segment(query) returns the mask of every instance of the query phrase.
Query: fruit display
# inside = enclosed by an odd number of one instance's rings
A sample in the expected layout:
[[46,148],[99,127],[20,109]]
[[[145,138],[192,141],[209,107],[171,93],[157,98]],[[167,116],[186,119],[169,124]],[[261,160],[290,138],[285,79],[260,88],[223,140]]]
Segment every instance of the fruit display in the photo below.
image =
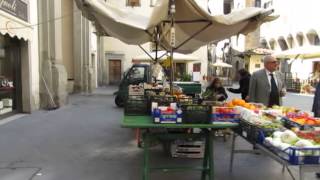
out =
[[288,114],[289,113],[296,113],[301,111],[293,107],[279,106],[275,105],[270,109],[275,110],[277,110],[279,112],[284,116]]
[[240,116],[241,120],[246,121],[258,127],[262,128],[275,129],[282,128],[281,119],[278,117],[270,116],[269,114],[263,113],[258,114],[246,108],[237,106],[236,108],[240,114]]
[[213,113],[224,114],[239,114],[239,113],[236,108],[220,107],[212,107],[212,111]]
[[312,164],[319,164],[320,162],[320,146],[313,140],[303,138],[298,135],[295,132],[288,130],[284,131],[278,131],[274,132],[272,136],[265,138],[264,143],[265,146],[281,158],[289,162],[289,163],[293,165]]
[[301,138],[311,140],[315,143],[318,144],[320,144],[320,131],[298,131],[297,134],[299,138]]
[[294,132],[290,130],[286,130],[284,131],[275,131],[271,137],[269,137],[265,138],[265,142],[267,145],[271,145],[284,151],[288,150],[289,147],[304,148],[318,148],[320,147],[318,143],[311,139],[309,139],[303,138],[308,136],[309,135],[305,134],[298,133],[298,135]]
[[[319,157],[320,153],[320,146],[315,140],[304,138],[310,135],[306,134],[296,133],[290,130],[286,130],[284,131],[275,131],[272,136],[265,138],[264,143],[267,147],[271,148],[275,148],[282,152],[287,154],[290,157],[286,158],[289,161],[294,164],[301,164],[299,163],[311,164],[315,163],[318,164]],[[300,157],[308,157],[316,158],[316,161],[311,161],[310,163],[310,159],[304,159]],[[283,158],[283,153],[282,156]],[[304,161],[306,162],[301,162]]]
[[320,119],[316,118],[313,117],[308,114],[309,113],[303,112],[290,112],[286,114],[286,117],[290,119],[292,121],[298,124],[302,125],[315,126],[319,126],[320,124]]
[[233,100],[226,103],[225,106],[228,107],[243,107],[250,110],[255,111],[253,112],[258,113],[259,111],[260,110],[265,108],[262,104],[256,103],[248,103],[242,99],[236,98],[233,99]]

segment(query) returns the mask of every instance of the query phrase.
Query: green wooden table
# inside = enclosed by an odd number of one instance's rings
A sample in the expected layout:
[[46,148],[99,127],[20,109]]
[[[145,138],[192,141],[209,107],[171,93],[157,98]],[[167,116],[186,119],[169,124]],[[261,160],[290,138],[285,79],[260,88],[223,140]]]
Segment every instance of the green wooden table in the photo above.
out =
[[[164,172],[178,171],[195,170],[202,172],[201,176],[201,180],[206,180],[207,178],[210,180],[214,180],[213,143],[214,131],[218,129],[233,128],[237,126],[236,124],[181,124],[154,124],[151,116],[124,116],[124,117],[120,125],[125,128],[139,128],[143,129],[162,128],[170,129],[171,128],[177,129],[182,128],[192,128],[190,129],[198,128],[202,129],[201,133],[155,133],[150,131],[146,131],[143,135],[144,148],[143,173],[143,180],[149,180],[149,175],[150,171],[155,170],[160,170]],[[202,167],[150,167],[149,162],[149,158],[150,142],[154,139],[158,139],[156,138],[177,139],[202,138],[205,138],[205,151],[203,161]]]

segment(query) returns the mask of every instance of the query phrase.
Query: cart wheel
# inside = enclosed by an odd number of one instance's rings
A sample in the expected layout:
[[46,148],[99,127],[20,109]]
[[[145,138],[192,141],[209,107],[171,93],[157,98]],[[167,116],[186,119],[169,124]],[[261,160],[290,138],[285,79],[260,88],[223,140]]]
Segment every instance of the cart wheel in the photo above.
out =
[[124,106],[124,102],[123,98],[121,98],[118,94],[115,98],[115,104],[119,107],[123,107]]

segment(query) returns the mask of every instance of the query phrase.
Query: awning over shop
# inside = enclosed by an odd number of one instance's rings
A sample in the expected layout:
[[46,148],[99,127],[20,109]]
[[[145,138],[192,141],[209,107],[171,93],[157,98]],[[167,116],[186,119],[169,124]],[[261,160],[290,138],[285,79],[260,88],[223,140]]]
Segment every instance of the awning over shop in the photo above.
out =
[[[198,61],[199,59],[198,57],[187,55],[179,53],[174,52],[173,55],[174,62],[187,62]],[[132,58],[133,61],[137,61],[144,62],[152,61],[156,56],[156,52],[149,52],[151,53],[139,55],[135,57]],[[165,54],[167,53],[164,51],[158,51],[157,57],[162,57],[158,60],[162,61],[167,59],[169,55],[170,58],[170,53]]]
[[212,64],[210,64],[214,67],[228,68],[232,68],[233,66],[224,62],[220,61],[218,61],[216,62]]
[[25,41],[33,39],[32,38],[32,33],[33,29],[30,25],[30,24],[14,17],[2,11],[0,11],[0,34],[5,35],[7,34],[8,35],[11,37],[16,37],[19,39],[24,39]]
[[[221,15],[213,16],[204,10],[193,0],[175,0],[176,11],[174,15],[175,39],[176,45],[174,50],[180,52],[189,53],[194,51],[200,47],[209,43],[225,39],[237,34],[246,34],[253,31],[263,23],[277,18],[269,15],[273,12],[258,8],[246,8],[239,11],[235,11],[227,15]],[[163,47],[169,49],[170,47],[170,30],[171,26],[168,13],[169,0],[158,0],[157,3],[150,14],[143,15],[133,12],[129,12],[125,9],[120,9],[111,4],[101,0],[76,0],[77,5],[81,9],[85,16],[94,21],[100,33],[114,37],[128,44],[133,44],[137,45],[152,41],[156,26],[158,32],[161,31],[160,42]]]
[[280,59],[309,59],[320,58],[320,46],[302,46],[304,47],[299,47],[287,50],[273,54],[276,55],[274,56]]

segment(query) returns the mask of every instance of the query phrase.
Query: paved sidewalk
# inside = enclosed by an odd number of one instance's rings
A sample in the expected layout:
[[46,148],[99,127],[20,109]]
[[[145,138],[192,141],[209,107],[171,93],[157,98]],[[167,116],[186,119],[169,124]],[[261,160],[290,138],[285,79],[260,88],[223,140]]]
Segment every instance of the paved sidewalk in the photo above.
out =
[[[30,115],[24,116],[19,119],[9,122],[0,126],[0,180],[141,180],[142,150],[136,147],[133,130],[121,128],[120,121],[123,116],[123,110],[116,107],[113,102],[113,96],[108,95],[104,96],[100,94],[110,94],[111,89],[101,93],[89,96],[77,95],[71,95],[69,105],[53,111],[37,111]],[[288,173],[282,173],[280,165],[268,158],[260,155],[237,155],[235,159],[234,171],[231,175],[228,170],[230,147],[230,140],[226,143],[221,139],[216,139],[215,144],[215,174],[216,180],[254,180],[258,179],[265,180],[290,180]],[[171,164],[176,165],[201,164],[201,160],[187,159],[173,159],[165,155],[159,147],[155,147],[152,151],[151,165]],[[151,180],[193,180],[200,179],[200,173],[195,172],[185,173],[169,173],[157,172],[151,174]],[[250,145],[240,138],[237,146],[250,148]],[[307,180],[314,180],[314,175],[310,174]]]
[[100,87],[94,90],[92,94],[97,95],[114,95],[112,94],[118,90],[118,86],[106,86],[104,87]]

